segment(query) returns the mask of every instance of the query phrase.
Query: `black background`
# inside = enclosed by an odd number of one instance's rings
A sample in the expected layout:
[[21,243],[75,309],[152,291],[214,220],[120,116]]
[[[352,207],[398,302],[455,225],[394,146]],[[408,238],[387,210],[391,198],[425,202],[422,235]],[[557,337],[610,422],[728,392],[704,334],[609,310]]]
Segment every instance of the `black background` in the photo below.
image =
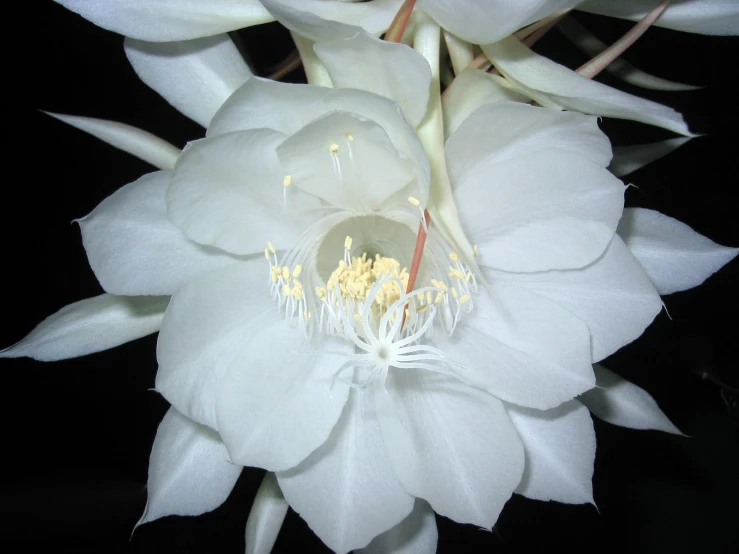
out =
[[[593,491],[599,508],[530,501],[514,495],[492,533],[439,518],[439,552],[523,552],[549,549],[576,552],[735,552],[738,541],[739,450],[736,395],[719,383],[738,387],[736,353],[739,262],[735,261],[699,288],[665,298],[672,320],[663,312],[641,338],[612,357],[605,364],[650,391],[670,418],[691,438],[624,429],[595,421],[598,442]],[[152,170],[151,166],[43,114],[38,109],[121,121],[146,129],[180,147],[204,132],[137,80],[123,53],[121,36],[102,30],[51,2],[12,2],[4,6],[3,175],[1,214],[3,316],[2,345],[13,344],[49,314],[71,302],[102,292],[87,263],[74,219],[85,215],[117,188]],[[197,518],[167,518],[141,527],[129,541],[130,531],[144,508],[148,456],[157,426],[168,406],[151,388],[156,370],[155,335],[100,354],[48,364],[27,360],[1,360],[2,486],[0,545],[11,553],[46,547],[56,552],[242,552],[244,523],[263,472],[247,468],[228,501],[214,512]],[[734,83],[739,39],[699,36],[653,28],[625,57],[643,69],[666,78],[708,86],[698,92],[656,93],[623,88],[669,104],[684,113],[693,130],[708,135],[694,140],[671,156],[629,176],[628,204],[656,209],[681,220],[720,243],[739,247],[737,156],[737,97]],[[289,36],[275,24],[237,33],[262,76],[291,50]],[[290,512],[274,552],[327,551],[297,515]],[[606,120],[602,125],[617,145],[668,138],[668,133],[635,124]],[[536,49],[574,67],[585,59],[554,31]],[[584,15],[578,17],[606,40],[614,40],[630,26],[624,22]],[[301,80],[301,72],[293,72],[288,80]]]

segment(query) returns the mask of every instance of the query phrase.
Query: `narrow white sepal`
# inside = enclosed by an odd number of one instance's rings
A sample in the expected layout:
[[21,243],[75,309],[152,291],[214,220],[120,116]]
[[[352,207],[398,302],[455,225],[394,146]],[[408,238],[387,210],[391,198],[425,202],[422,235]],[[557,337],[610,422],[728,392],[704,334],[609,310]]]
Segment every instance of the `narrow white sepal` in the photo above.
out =
[[108,349],[155,332],[159,330],[164,312],[169,302],[169,296],[116,296],[108,294],[104,294],[67,305],[54,314],[48,317],[18,343],[0,352],[0,358],[30,357],[42,361],[53,361],[81,356]]
[[53,113],[54,112],[43,112],[54,118],[64,122],[93,136],[123,151],[133,155],[147,162],[160,169],[172,169],[180,153],[178,148],[164,140],[144,130],[118,122],[94,118]]
[[274,473],[268,471],[264,477],[255,497],[247,520],[245,534],[246,554],[269,554],[275,543],[289,506],[282,493]]
[[[672,91],[685,91],[696,90],[702,87],[672,81],[649,74],[637,68],[628,62],[619,58],[610,63],[605,70],[631,85],[653,90]],[[567,17],[557,25],[557,29],[583,52],[590,57],[595,57],[606,49],[607,45],[594,36],[587,28],[571,17]]]
[[720,245],[693,230],[687,225],[675,219],[653,210],[638,208],[629,208],[624,211],[617,231],[644,269],[661,295],[666,295],[698,286],[714,273],[738,255],[739,249]]
[[160,424],[152,447],[147,485],[148,495],[147,505],[138,525],[169,515],[199,515],[217,508],[225,501],[233,488],[243,468],[231,462],[218,433],[189,419],[171,407]]
[[194,39],[273,21],[274,19],[258,0],[210,0],[206,2],[198,0],[54,0],[67,8],[101,27],[133,38],[150,41],[174,41]]
[[585,393],[578,398],[594,415],[607,422],[616,425],[641,430],[658,430],[673,434],[684,435],[681,431],[675,427],[659,407],[651,395],[639,387],[597,363],[594,367],[596,378],[596,387]]
[[482,49],[498,70],[524,93],[545,107],[555,107],[595,115],[631,120],[660,127],[685,136],[693,136],[682,116],[670,107],[621,91],[585,77],[547,58],[533,52],[514,37],[509,37],[493,44],[482,45]]
[[394,527],[376,537],[364,548],[355,550],[355,554],[435,554],[437,545],[438,535],[434,512],[426,501],[417,498],[413,510],[410,515]]
[[128,38],[124,42],[125,52],[137,75],[179,111],[206,128],[214,114],[231,94],[248,80],[252,73],[228,34],[222,34],[200,39],[171,42],[149,42]]
[[628,146],[613,147],[613,158],[608,168],[612,173],[618,177],[622,177],[631,173],[669,154],[693,138],[694,137],[680,137],[658,142]]

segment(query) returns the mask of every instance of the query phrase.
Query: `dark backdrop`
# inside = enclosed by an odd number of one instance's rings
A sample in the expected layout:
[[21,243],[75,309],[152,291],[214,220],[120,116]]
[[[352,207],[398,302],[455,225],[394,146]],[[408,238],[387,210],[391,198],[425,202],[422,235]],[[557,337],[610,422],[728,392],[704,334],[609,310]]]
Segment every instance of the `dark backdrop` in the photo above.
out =
[[[644,335],[605,364],[650,391],[670,418],[692,438],[623,429],[595,421],[598,443],[594,482],[596,508],[531,501],[515,496],[505,509],[493,533],[439,519],[439,552],[523,552],[549,549],[576,552],[733,552],[738,542],[739,449],[737,425],[736,365],[738,264],[736,260],[698,289],[665,298],[672,320],[662,313]],[[122,121],[146,129],[181,147],[204,132],[138,81],[124,56],[121,37],[100,29],[51,2],[12,2],[4,7],[3,199],[1,213],[3,316],[2,345],[13,344],[49,314],[71,302],[102,292],[87,263],[74,218],[85,215],[116,189],[153,169],[149,165],[42,114],[39,109]],[[1,543],[6,552],[48,548],[56,552],[242,552],[244,523],[262,471],[247,469],[226,504],[200,518],[167,518],[141,527],[129,542],[129,535],[144,506],[148,456],[157,426],[168,406],[154,391],[155,335],[105,352],[71,360],[47,364],[26,360],[1,360],[2,396],[0,419],[3,423]],[[734,81],[739,39],[694,36],[655,28],[625,56],[639,67],[667,78],[708,86],[698,92],[642,94],[682,110],[694,130],[705,134],[669,157],[632,175],[628,180],[639,186],[628,190],[627,204],[658,209],[723,244],[739,246],[737,155],[737,99]],[[290,51],[289,37],[276,24],[238,33],[262,76]],[[294,513],[289,514],[274,552],[322,551],[324,547]],[[617,145],[667,138],[667,133],[634,124],[606,120],[602,125]],[[563,62],[577,66],[585,59],[554,31],[537,48]],[[592,16],[578,16],[607,40],[617,38],[629,24]],[[299,70],[287,79],[301,80]]]

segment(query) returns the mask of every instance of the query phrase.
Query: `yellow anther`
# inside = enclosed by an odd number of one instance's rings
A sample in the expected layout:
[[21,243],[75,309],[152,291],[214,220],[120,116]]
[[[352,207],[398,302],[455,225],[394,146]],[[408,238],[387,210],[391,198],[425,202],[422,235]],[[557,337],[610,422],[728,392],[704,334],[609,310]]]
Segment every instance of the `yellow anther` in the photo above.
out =
[[327,292],[325,288],[316,286],[315,290],[317,295],[320,299],[324,299],[326,296]]
[[298,300],[300,300],[303,298],[303,294],[302,287],[294,287],[291,292],[292,296]]
[[295,278],[299,277],[302,272],[302,265],[299,264],[295,266],[293,270],[293,277]]
[[356,313],[355,315],[354,313],[354,319],[359,322],[360,321],[362,320],[362,316],[360,314]]
[[431,305],[433,296],[431,291],[427,291],[426,294],[426,303]]
[[346,138],[350,141],[353,141],[354,139],[353,135],[351,133],[347,133],[345,134]]
[[412,204],[414,206],[418,206],[420,205],[420,201],[416,198],[411,196],[409,197],[408,198],[408,202]]
[[284,286],[283,284],[283,294],[286,296],[291,296],[292,294],[292,290],[289,285],[285,284]]
[[465,276],[465,282],[469,282],[471,280],[472,274],[471,272],[467,272],[467,274]]
[[449,258],[454,262],[459,262],[460,259],[458,254],[456,252],[453,252],[449,253]]
[[304,315],[305,315],[305,318],[310,319],[312,317],[312,313],[310,311],[306,311]]
[[475,257],[478,256],[478,247],[479,246],[475,245],[473,247],[473,254]]
[[344,244],[344,248],[348,250],[350,250],[352,246],[352,243],[353,241],[351,236],[346,236]]
[[459,302],[463,304],[464,303],[468,302],[471,298],[471,296],[470,294],[466,294],[459,298]]
[[449,269],[449,274],[450,276],[461,280],[465,279],[465,274],[458,270],[450,266]]
[[442,292],[438,292],[434,301],[434,303],[438,305],[442,303],[443,301],[444,294]]
[[282,269],[281,275],[284,280],[290,280],[290,271],[288,267],[287,266],[283,266]]
[[451,292],[452,292],[452,296],[455,298],[458,298],[458,294],[457,290],[453,288]]
[[283,180],[283,186],[287,187],[291,185],[292,179],[291,175],[286,175]]
[[296,279],[295,280],[295,275],[293,275],[293,287],[296,289],[301,289],[301,291],[303,287],[301,282]]
[[264,253],[266,259],[269,260],[270,260],[270,253],[268,248],[265,248]]
[[335,143],[334,143],[330,145],[329,149],[331,153],[335,155],[337,154],[339,149],[339,145]]
[[271,242],[267,242],[267,247],[270,253],[275,254],[276,252],[276,250],[274,246]]

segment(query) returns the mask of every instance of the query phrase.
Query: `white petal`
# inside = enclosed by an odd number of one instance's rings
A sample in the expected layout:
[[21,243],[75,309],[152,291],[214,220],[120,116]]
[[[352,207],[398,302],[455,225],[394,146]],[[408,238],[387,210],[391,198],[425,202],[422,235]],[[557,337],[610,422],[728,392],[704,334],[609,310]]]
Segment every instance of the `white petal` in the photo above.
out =
[[598,82],[586,78],[567,68],[533,52],[514,37],[510,37],[494,44],[484,45],[483,50],[503,75],[527,89],[534,99],[544,104],[548,102],[565,109],[596,115],[632,120],[661,127],[686,136],[692,135],[681,115],[671,108],[618,90]]
[[352,390],[342,415],[326,442],[305,460],[291,470],[277,474],[281,488],[291,507],[304,518],[311,528],[326,545],[338,554],[366,546],[373,538],[393,527],[406,517],[413,508],[414,498],[405,492],[394,472],[387,455],[375,414],[374,399],[370,390]]
[[490,282],[498,282],[527,288],[560,304],[582,319],[591,331],[593,361],[599,361],[640,336],[662,308],[661,299],[645,272],[617,234],[602,256],[592,264],[581,269],[522,274],[511,274],[486,270],[485,273]]
[[411,126],[416,127],[425,115],[427,109],[431,82],[431,70],[424,57],[407,45],[382,41],[366,33],[359,33],[350,38],[340,38],[317,42],[314,48],[316,53],[327,69],[335,87],[353,88],[372,92],[393,100],[399,104]]
[[210,270],[234,263],[237,259],[217,249],[201,246],[187,239],[182,231],[169,222],[165,200],[165,192],[169,183],[171,172],[161,171],[146,175],[134,182],[123,187],[107,198],[87,216],[79,220],[83,242],[91,266],[102,286],[108,293],[123,295],[169,295],[191,279]]
[[490,167],[486,173],[477,173],[471,178],[465,178],[455,192],[460,214],[470,241],[479,246],[479,264],[508,271],[525,272],[584,267],[601,255],[613,237],[623,206],[624,185],[604,169],[575,154],[548,152],[539,152]]
[[172,169],[180,153],[179,149],[167,142],[144,130],[118,122],[93,118],[44,112],[49,115],[74,127],[86,132],[107,143],[117,148],[133,155],[151,164],[160,169]]
[[451,0],[418,0],[418,6],[427,12],[444,28],[467,41],[479,44],[484,44],[497,41],[511,34],[518,29],[561,10],[573,7],[579,0],[469,0],[465,1]]
[[217,426],[233,460],[247,466],[262,467],[271,471],[283,471],[296,466],[326,441],[339,418],[348,396],[349,386],[344,381],[334,378],[354,350],[353,343],[340,339],[317,336],[310,343],[300,331],[287,324],[283,316],[273,317],[251,313],[255,327],[228,369],[217,391],[216,404]]
[[297,2],[290,0],[261,0],[264,5],[280,23],[292,31],[314,41],[340,37],[345,38],[353,35],[360,31],[359,27],[374,35],[381,35],[389,26],[404,0],[374,0],[370,2],[310,0],[301,0]]
[[642,430],[652,429],[675,434],[682,434],[659,408],[656,402],[649,393],[604,367],[596,364],[594,368],[597,380],[597,387],[582,395],[579,399],[593,414],[605,421],[615,425]]
[[[656,21],[655,25],[682,31],[712,35],[739,35],[739,4],[734,0],[673,0],[663,15]],[[584,11],[628,19],[635,21],[643,18],[650,9],[654,8],[654,2],[647,0],[620,0],[616,2],[609,0],[589,0],[577,8]]]
[[250,26],[269,22],[274,20],[258,0],[209,0],[205,2],[198,0],[101,0],[54,0],[103,28],[134,38],[152,41],[170,41],[183,40],[212,35]]
[[164,312],[169,301],[169,297],[125,297],[103,294],[67,305],[44,320],[24,338],[14,345],[0,352],[0,358],[30,357],[42,361],[52,361],[80,356],[108,349],[155,332],[159,330]]
[[457,75],[442,96],[445,136],[450,137],[472,113],[485,104],[507,101],[527,103],[529,98],[518,92],[509,85],[507,81],[498,75],[493,75],[477,69],[466,69]]
[[193,142],[186,148],[176,166],[166,196],[169,219],[191,239],[202,244],[215,246],[236,254],[245,255],[263,251],[268,241],[272,241],[277,249],[291,248],[305,229],[321,212],[310,211],[318,207],[317,200],[283,185],[285,174],[274,149],[285,139],[282,134],[264,129],[226,134]]
[[156,387],[175,408],[197,422],[216,428],[215,403],[216,391],[229,365],[249,338],[268,322],[280,321],[275,300],[270,297],[268,286],[268,267],[264,259],[238,263],[207,274],[183,287],[173,296],[163,321],[157,345],[159,368],[156,379]]
[[451,338],[442,333],[433,336],[433,344],[447,355],[456,365],[452,368],[465,382],[483,388],[502,400],[524,406],[540,409],[552,408],[593,387],[595,383],[591,365],[590,334],[586,325],[577,317],[553,301],[520,289],[493,285],[492,296],[485,290],[472,297],[474,307],[470,313],[463,316]]
[[316,86],[281,83],[254,77],[234,93],[214,117],[207,133],[209,137],[233,131],[262,128],[273,129],[290,136],[315,119],[335,111],[346,111],[368,119],[379,125],[386,132],[394,147],[414,164],[414,171],[422,191],[428,190],[430,178],[429,162],[413,129],[406,121],[399,106],[386,98],[369,92],[352,89],[330,89]]
[[414,370],[391,370],[387,383],[387,394],[378,386],[376,393],[378,416],[383,437],[392,464],[406,491],[429,502],[435,511],[456,521],[491,528],[521,478],[524,464],[523,448],[501,402],[492,396],[447,377]]
[[594,503],[592,493],[592,480],[596,447],[596,440],[591,417],[587,409],[575,399],[551,410],[540,411],[508,406],[508,414],[524,445],[526,461],[523,477],[516,492],[528,498],[547,501],[551,500],[567,503]]
[[242,467],[230,462],[225,447],[215,431],[191,421],[171,407],[160,424],[152,448],[149,464],[149,473],[147,485],[148,499],[144,514],[138,524],[142,524],[169,515],[199,515],[217,508],[226,500],[241,473]]
[[347,112],[336,111],[317,119],[284,141],[276,150],[285,172],[291,175],[293,185],[315,196],[326,200],[331,206],[364,212],[379,210],[388,198],[408,185],[414,178],[413,166],[394,147],[384,130],[374,122]]
[[124,43],[126,54],[136,73],[142,80],[182,113],[206,128],[214,114],[231,94],[249,79],[251,72],[230,37],[225,34],[194,40],[158,43],[127,38]]
[[691,137],[681,137],[658,142],[628,146],[614,147],[614,156],[609,168],[612,173],[620,178],[669,154],[693,138]]
[[698,286],[714,273],[737,256],[739,248],[732,248],[719,245],[702,235],[694,231],[686,224],[653,210],[637,208],[625,209],[618,230],[619,234],[650,277],[660,294],[666,295]]
[[436,554],[438,534],[434,512],[426,502],[417,498],[414,507],[410,515],[396,526],[372,540],[367,547],[356,551],[357,554]]
[[270,554],[277,538],[289,506],[280,489],[274,473],[267,472],[254,499],[247,521],[245,534],[246,554]]
[[[615,75],[624,81],[635,86],[654,90],[679,91],[698,90],[700,87],[671,81],[645,73],[619,57],[606,66],[605,70]],[[592,59],[609,47],[588,31],[589,30],[571,17],[566,17],[558,23],[557,28],[582,51]]]

